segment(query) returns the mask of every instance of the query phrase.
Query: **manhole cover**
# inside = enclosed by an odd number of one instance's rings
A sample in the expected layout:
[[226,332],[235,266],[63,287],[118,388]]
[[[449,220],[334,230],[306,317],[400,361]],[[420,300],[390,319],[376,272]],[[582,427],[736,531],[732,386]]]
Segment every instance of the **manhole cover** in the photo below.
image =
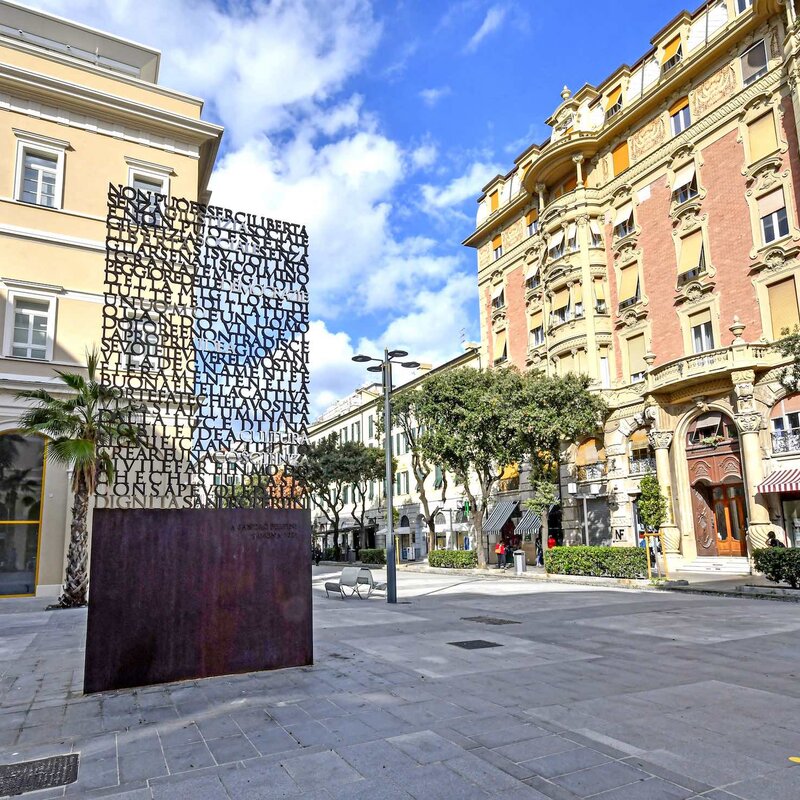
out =
[[472,617],[465,617],[460,620],[467,621],[476,622],[489,625],[503,625],[522,624],[518,621],[484,616],[476,616]]
[[19,795],[28,792],[63,786],[77,781],[79,757],[77,753],[43,759],[6,765],[0,765],[0,796],[13,795]]
[[469,650],[476,649],[481,649],[499,647],[503,646],[500,644],[483,640],[470,640],[466,641],[447,643],[460,648]]

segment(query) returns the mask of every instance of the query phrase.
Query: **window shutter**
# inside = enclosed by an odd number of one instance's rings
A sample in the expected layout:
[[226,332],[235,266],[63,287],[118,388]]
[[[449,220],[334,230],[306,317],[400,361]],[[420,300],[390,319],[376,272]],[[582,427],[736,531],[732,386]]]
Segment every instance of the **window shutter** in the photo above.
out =
[[695,165],[693,161],[692,162],[683,166],[676,171],[672,189],[673,193],[678,190],[691,183],[695,176]]
[[502,235],[498,235],[492,238],[492,248],[493,250],[497,249],[502,246]]
[[687,96],[680,99],[674,103],[670,106],[669,111],[670,117],[678,113],[688,106],[689,104],[688,96]]
[[643,334],[627,339],[628,345],[628,350],[629,370],[631,375],[646,371],[647,367],[644,357],[646,351],[645,344],[645,338]]
[[628,144],[627,140],[616,147],[612,152],[614,175],[617,176],[627,169],[630,165]]
[[681,45],[681,39],[679,35],[668,42],[665,47],[662,63],[664,63],[676,55]]
[[778,145],[773,113],[769,112],[748,124],[748,136],[750,148],[750,161],[754,162],[759,160],[778,149]]
[[577,232],[577,224],[573,222],[568,224],[567,230],[567,234],[566,234],[568,242],[576,240]]
[[741,57],[743,83],[747,84],[756,74],[767,66],[766,50],[764,41],[763,40],[754,46],[745,54]]
[[507,341],[506,330],[502,330],[496,333],[493,356],[495,360],[501,359],[506,353]]
[[498,191],[494,191],[489,195],[490,205],[490,209],[492,212],[497,210],[499,205],[499,196]]
[[697,230],[680,240],[680,255],[678,267],[678,273],[681,274],[697,268],[699,264],[703,246],[702,232]]
[[504,291],[504,284],[499,284],[493,288],[492,293],[492,301],[502,296]]
[[572,288],[573,290],[573,301],[576,305],[583,302],[582,283],[575,283]]
[[785,207],[784,193],[782,187],[768,194],[761,197],[757,200],[759,216],[763,218]]
[[711,312],[709,308],[692,315],[689,318],[690,327],[693,328],[711,322]]
[[606,103],[606,110],[616,105],[620,99],[622,94],[622,90],[621,85],[614,88],[609,94]]
[[629,439],[632,450],[641,450],[649,448],[649,441],[647,431],[643,429],[638,429],[632,433]]
[[590,230],[593,235],[597,237],[602,237],[602,233],[597,221],[591,218],[589,225],[590,225]]
[[538,219],[538,211],[534,209],[528,212],[525,217],[526,224],[529,225],[537,221]]
[[595,278],[594,283],[594,292],[596,301],[600,302],[605,300],[605,296],[603,280],[602,278]]
[[552,306],[554,311],[569,306],[569,288],[565,287],[556,292],[553,299]]
[[596,438],[591,438],[579,445],[576,456],[576,466],[586,466],[598,463],[601,459],[598,451]]
[[543,314],[541,310],[539,310],[530,314],[530,330],[534,330],[537,328],[542,327],[543,323]]
[[553,249],[561,245],[564,239],[564,230],[562,229],[552,235],[549,240],[548,245],[548,249]]
[[633,210],[633,206],[631,202],[626,203],[618,210],[614,220],[614,228],[625,222],[632,216]]
[[772,323],[772,339],[781,339],[783,329],[793,330],[795,325],[800,324],[800,314],[798,310],[798,305],[794,278],[791,277],[768,287],[769,304]]
[[620,274],[619,303],[626,301],[636,296],[639,282],[638,269],[638,265],[630,265],[622,269]]

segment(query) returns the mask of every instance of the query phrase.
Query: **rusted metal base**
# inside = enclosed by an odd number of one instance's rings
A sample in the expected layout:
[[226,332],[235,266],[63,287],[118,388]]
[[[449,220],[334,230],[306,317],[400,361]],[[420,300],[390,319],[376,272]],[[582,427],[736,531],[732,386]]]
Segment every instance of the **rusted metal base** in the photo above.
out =
[[84,683],[87,693],[220,675],[307,665],[313,662],[311,602],[311,532],[309,512],[298,510],[234,509],[95,509],[93,521],[88,623]]

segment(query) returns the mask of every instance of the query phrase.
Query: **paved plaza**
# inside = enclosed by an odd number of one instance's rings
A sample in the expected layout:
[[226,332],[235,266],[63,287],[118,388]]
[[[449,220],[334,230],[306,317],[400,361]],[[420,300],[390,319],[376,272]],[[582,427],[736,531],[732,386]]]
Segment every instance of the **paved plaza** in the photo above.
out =
[[[605,800],[796,800],[800,795],[800,766],[788,758],[800,755],[800,616],[794,603],[424,574],[400,574],[399,605],[389,608],[383,600],[326,599],[321,583],[339,571],[325,566],[315,569],[315,666],[307,668],[220,678],[84,697],[81,693],[85,611],[44,612],[42,600],[7,600],[0,602],[0,663],[2,667],[1,763],[8,763],[73,752],[81,753],[78,783],[25,797],[102,797],[224,800],[303,798],[310,800],[479,800],[570,800],[589,797]],[[452,643],[477,641],[490,645],[467,650]]]

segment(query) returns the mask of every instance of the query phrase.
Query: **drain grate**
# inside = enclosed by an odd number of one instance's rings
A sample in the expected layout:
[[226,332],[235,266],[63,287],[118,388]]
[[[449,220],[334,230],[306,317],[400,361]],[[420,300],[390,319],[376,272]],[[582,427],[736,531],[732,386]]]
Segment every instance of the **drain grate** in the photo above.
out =
[[522,624],[518,621],[516,621],[507,619],[484,616],[476,616],[472,617],[465,617],[460,619],[463,621],[468,621],[491,625],[509,625]]
[[78,754],[71,754],[37,760],[6,765],[0,765],[0,796],[15,795],[62,786],[73,783],[77,780],[79,759]]
[[447,643],[453,646],[468,650],[492,648],[504,646],[501,644],[484,640],[466,640],[468,641],[453,642]]

